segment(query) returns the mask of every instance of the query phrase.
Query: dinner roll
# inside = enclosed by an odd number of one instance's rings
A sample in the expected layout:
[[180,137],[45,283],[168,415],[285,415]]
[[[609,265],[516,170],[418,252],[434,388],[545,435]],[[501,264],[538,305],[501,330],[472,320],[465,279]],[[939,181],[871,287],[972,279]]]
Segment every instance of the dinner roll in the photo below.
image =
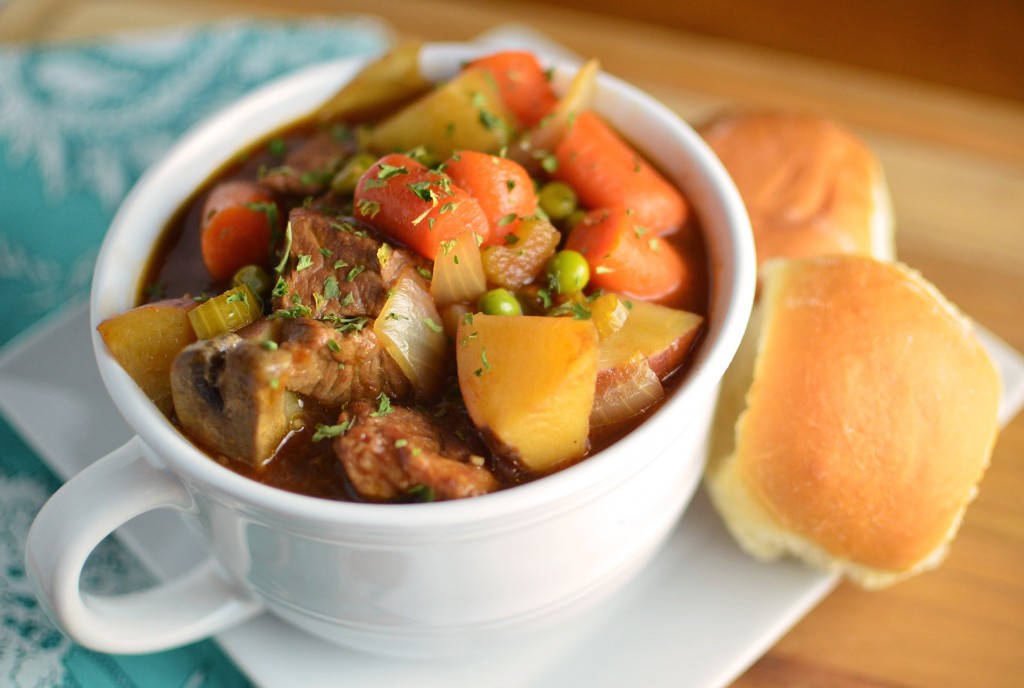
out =
[[734,180],[749,213],[760,265],[774,258],[853,253],[889,260],[894,257],[893,216],[886,180],[878,160],[860,139],[835,123],[821,117],[791,113],[754,111],[724,113],[697,128]]
[[904,265],[850,255],[773,261],[762,268],[762,295],[736,360],[724,379],[706,481],[714,504],[743,549],[766,561],[791,553],[818,567],[839,571],[866,587],[881,587],[940,563],[986,468],[996,437],[1000,380],[990,358],[972,332],[971,324],[931,285]]

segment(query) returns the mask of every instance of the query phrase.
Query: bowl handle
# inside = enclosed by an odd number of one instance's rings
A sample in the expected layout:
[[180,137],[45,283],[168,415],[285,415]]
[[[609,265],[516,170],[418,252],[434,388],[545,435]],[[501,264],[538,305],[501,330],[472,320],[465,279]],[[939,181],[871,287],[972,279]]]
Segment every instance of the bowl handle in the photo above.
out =
[[193,508],[193,498],[179,479],[150,465],[142,456],[141,438],[136,437],[83,470],[58,490],[41,509],[30,530],[26,546],[26,569],[37,596],[52,620],[74,641],[93,650],[111,653],[143,653],[171,648],[204,638],[239,623],[263,611],[262,603],[244,593],[210,557],[178,578],[138,592],[109,596],[93,595],[80,590],[79,583],[84,562],[97,545],[115,529],[144,512],[165,507],[185,512]]

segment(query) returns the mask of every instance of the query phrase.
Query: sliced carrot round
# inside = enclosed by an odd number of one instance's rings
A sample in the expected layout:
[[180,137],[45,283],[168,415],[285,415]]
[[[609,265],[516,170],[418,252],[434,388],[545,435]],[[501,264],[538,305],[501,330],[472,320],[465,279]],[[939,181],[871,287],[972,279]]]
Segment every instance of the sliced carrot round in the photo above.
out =
[[217,212],[206,222],[201,235],[201,247],[204,262],[210,274],[217,280],[227,280],[240,268],[250,264],[265,265],[269,262],[272,232],[270,220],[267,212],[242,205],[232,205]]

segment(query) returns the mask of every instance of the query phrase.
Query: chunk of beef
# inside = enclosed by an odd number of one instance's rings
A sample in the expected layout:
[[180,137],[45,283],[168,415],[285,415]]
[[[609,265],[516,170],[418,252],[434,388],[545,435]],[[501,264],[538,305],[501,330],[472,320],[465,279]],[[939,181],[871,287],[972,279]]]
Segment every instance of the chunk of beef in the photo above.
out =
[[495,491],[499,482],[483,464],[483,459],[453,433],[439,426],[428,416],[414,409],[396,406],[381,414],[377,403],[365,401],[352,402],[339,416],[339,424],[349,426],[346,432],[334,440],[334,449],[355,489],[366,499],[388,501],[410,498],[418,489],[429,490],[436,499],[443,500],[475,496]]
[[287,387],[293,391],[316,400],[327,406],[336,408],[354,399],[376,399],[382,392],[390,398],[400,398],[410,395],[412,388],[411,383],[391,356],[380,344],[368,319],[361,328],[356,329],[354,325],[343,332],[328,324],[307,318],[286,321],[282,327],[280,348],[291,355],[292,366]]
[[354,142],[348,137],[340,138],[327,130],[316,134],[295,149],[287,153],[283,165],[268,171],[261,180],[262,184],[280,193],[295,196],[313,196],[322,193],[329,185],[334,175],[340,168],[343,163],[355,150]]
[[291,363],[291,353],[279,350],[269,351],[257,342],[230,333],[210,339],[201,340],[184,348],[174,360],[171,371],[171,389],[175,412],[179,422],[190,436],[208,449],[257,466],[270,458],[290,428],[290,420],[286,408],[286,385]]
[[409,250],[387,246],[375,237],[370,229],[352,220],[339,219],[308,208],[296,208],[288,215],[292,238],[288,267],[282,276],[286,290],[282,295],[274,297],[273,308],[277,311],[302,311],[303,315],[319,319],[327,317],[339,318],[362,315],[374,317],[379,313],[401,268],[408,264],[422,265],[423,261]]

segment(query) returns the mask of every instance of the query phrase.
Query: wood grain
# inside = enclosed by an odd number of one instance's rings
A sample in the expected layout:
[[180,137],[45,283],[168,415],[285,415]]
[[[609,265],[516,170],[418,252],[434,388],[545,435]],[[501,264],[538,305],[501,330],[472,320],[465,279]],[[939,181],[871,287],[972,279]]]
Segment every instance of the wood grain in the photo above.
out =
[[[646,89],[692,122],[727,106],[788,108],[818,112],[843,122],[870,143],[884,164],[896,208],[899,257],[933,281],[955,304],[1020,351],[1024,343],[1024,102],[978,92],[1019,97],[1023,87],[1021,3],[1005,0],[984,3],[859,0],[856,18],[840,14],[854,4],[798,2],[786,36],[752,32],[778,15],[779,2],[767,2],[737,25],[738,1],[697,0],[677,4],[562,0],[558,3],[381,0],[372,7],[399,32],[436,40],[467,39],[502,22],[515,21],[537,29],[582,55],[598,57],[607,70]],[[1007,687],[1024,685],[1024,418],[1018,418],[1000,435],[990,469],[943,568],[883,591],[868,593],[848,585],[841,586],[734,683],[737,688],[798,687],[860,688]],[[236,12],[283,15],[365,12],[368,5],[350,0],[292,0],[286,5],[270,0],[165,3],[154,0],[16,0],[0,12],[0,40],[57,40],[205,20]],[[830,48],[830,62],[765,48],[779,46],[818,55]],[[651,18],[658,23],[611,19],[599,11]],[[841,19],[850,36],[819,30]],[[945,12],[914,24],[911,17],[930,10]],[[718,40],[679,27],[747,40]],[[805,48],[792,45],[793,33],[821,35],[804,37]]]

